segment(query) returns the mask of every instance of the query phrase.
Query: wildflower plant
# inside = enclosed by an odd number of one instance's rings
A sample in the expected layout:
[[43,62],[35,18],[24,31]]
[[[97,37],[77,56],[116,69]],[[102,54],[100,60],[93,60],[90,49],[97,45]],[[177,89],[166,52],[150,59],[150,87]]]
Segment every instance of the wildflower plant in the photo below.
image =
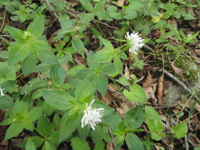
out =
[[[130,53],[137,55],[139,51],[145,51],[144,46],[145,42],[155,43],[143,35],[151,32],[150,27],[154,24],[163,29],[158,25],[160,17],[155,23],[151,21],[148,16],[154,16],[159,15],[158,10],[162,8],[167,10],[168,5],[159,5],[154,1],[135,1],[129,0],[128,6],[121,6],[120,9],[114,5],[112,0],[79,0],[78,5],[74,8],[64,1],[56,0],[41,2],[41,6],[27,4],[26,9],[19,0],[0,1],[0,7],[4,7],[9,12],[16,10],[15,13],[22,22],[32,19],[28,14],[33,14],[34,18],[29,24],[25,31],[6,25],[5,30],[13,37],[13,42],[8,42],[8,50],[0,51],[0,109],[7,109],[6,116],[0,125],[7,125],[8,127],[4,140],[7,140],[17,136],[27,130],[35,133],[31,135],[17,146],[30,150],[37,150],[40,146],[44,150],[56,150],[62,142],[69,142],[74,150],[91,150],[86,137],[90,137],[95,145],[94,150],[100,150],[105,149],[105,142],[113,144],[115,150],[118,150],[125,142],[130,150],[135,149],[144,150],[144,146],[141,140],[134,132],[144,132],[140,127],[143,123],[144,119],[149,129],[151,135],[151,139],[158,141],[166,134],[163,131],[162,120],[159,114],[152,107],[148,106],[143,107],[143,103],[146,102],[146,96],[142,87],[135,83],[132,84],[124,75],[125,66],[123,62],[127,61]],[[138,104],[126,112],[123,118],[114,111],[116,110],[99,100],[99,95],[106,96],[108,85],[111,82],[117,85],[121,84],[126,87],[120,90],[122,95],[128,100]],[[106,38],[104,33],[98,31],[99,27],[94,27],[91,32],[88,27],[90,27],[92,22],[99,22],[108,27],[103,21],[109,22],[113,20],[120,23],[121,29],[112,28],[116,38]],[[60,29],[56,31],[56,35],[47,40],[44,31],[48,20],[45,15],[48,10],[53,14],[51,17],[55,17],[55,21],[59,24]],[[98,51],[86,50],[87,44],[93,43],[85,38],[88,29],[99,45]],[[187,122],[181,125],[184,129],[184,133],[180,134],[179,128],[173,128],[173,133],[179,138],[185,137],[187,130]],[[144,62],[137,57],[136,65],[130,65],[128,69],[134,69],[138,66],[142,71]],[[21,77],[27,77],[28,79],[25,84],[19,84]],[[185,39],[185,43],[189,43],[196,35]],[[77,56],[82,58],[84,64],[76,59]],[[51,40],[58,43],[50,45]],[[168,14],[166,18],[176,14]],[[119,46],[115,41],[121,42]],[[134,26],[134,32],[130,30]],[[172,34],[178,33],[175,30]],[[13,4],[18,4],[15,8]],[[36,11],[29,10],[28,7]]]

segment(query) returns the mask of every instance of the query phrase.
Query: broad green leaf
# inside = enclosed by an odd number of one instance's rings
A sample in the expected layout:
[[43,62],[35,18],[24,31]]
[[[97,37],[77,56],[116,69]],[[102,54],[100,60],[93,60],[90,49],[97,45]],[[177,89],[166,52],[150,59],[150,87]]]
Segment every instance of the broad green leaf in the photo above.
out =
[[61,119],[57,113],[55,113],[53,120],[53,125],[55,129],[58,129],[60,127]]
[[94,80],[96,83],[96,89],[100,92],[102,96],[105,96],[107,91],[108,85],[108,80],[106,76],[101,74],[97,74],[94,79]]
[[[32,136],[34,137],[30,137],[30,138],[33,142],[36,148],[40,147],[44,141],[45,140],[41,137],[37,136]],[[17,146],[25,148],[25,147],[27,143],[28,139],[25,140],[21,143],[17,145]]]
[[48,138],[49,141],[54,144],[59,144],[60,143],[59,140],[59,132],[61,131],[56,131],[52,132]]
[[90,79],[91,78],[87,77],[85,78],[80,82],[76,88],[75,93],[75,95],[76,99],[80,99],[84,93],[86,89],[90,86]]
[[84,54],[84,45],[81,39],[77,38],[73,38],[75,39],[72,39],[72,47],[80,54],[84,57],[85,57]]
[[32,138],[28,138],[28,141],[26,145],[25,150],[36,150],[36,148],[32,140],[30,139]]
[[194,38],[198,35],[199,35],[199,30],[198,32],[194,34],[187,38],[186,43],[193,39]]
[[50,76],[53,80],[56,79],[57,79],[57,83],[61,85],[62,85],[65,79],[65,73],[66,73],[64,68],[59,64],[55,64],[57,65],[53,65],[50,71]]
[[156,136],[156,133],[154,132],[161,132],[163,131],[162,120],[160,116],[157,111],[153,109],[153,108],[149,106],[145,106],[145,120],[148,127],[151,133],[151,135],[153,139],[158,141],[159,139],[160,141],[161,136]]
[[36,120],[41,116],[44,109],[44,108],[39,106],[37,107],[33,107],[28,114],[27,120],[34,121]]
[[94,14],[92,13],[88,13],[90,14],[86,14],[86,15],[82,20],[82,22],[87,24],[91,22],[94,18]]
[[16,44],[12,46],[9,53],[8,64],[10,66],[11,66],[17,63],[22,60],[28,55],[30,51],[30,47],[28,43],[16,43]]
[[6,26],[6,29],[9,33],[15,40],[20,42],[24,42],[25,40],[23,37],[24,32],[23,31],[16,28],[10,26]]
[[80,137],[82,141],[85,141],[87,136],[88,136],[88,135],[90,131],[90,129],[89,125],[87,125],[82,128],[81,123],[78,127],[78,132]]
[[44,110],[44,114],[47,116],[51,116],[55,110],[55,108],[51,107],[45,100],[43,103]]
[[12,80],[8,80],[6,81],[1,83],[0,81],[1,84],[0,85],[1,89],[5,89],[2,91],[5,93],[13,88],[17,82],[18,81]]
[[110,41],[109,41],[105,39],[100,36],[98,38],[100,39],[107,49],[111,50],[112,51],[114,49],[113,46]]
[[104,10],[100,11],[99,11],[95,13],[99,20],[102,20],[111,21],[112,19],[108,12]]
[[126,113],[124,119],[125,126],[128,128],[135,129],[139,128],[142,124],[143,122],[143,107],[141,104],[136,107],[132,108],[127,112]]
[[66,64],[72,59],[72,55],[65,55],[61,56],[58,60],[59,64],[61,65]]
[[116,79],[117,82],[125,86],[129,86],[130,83],[129,82],[128,78],[124,76],[121,76],[117,81]]
[[47,41],[40,40],[36,40],[30,43],[30,45],[31,49],[36,50],[47,50],[51,48],[51,47],[47,42]]
[[81,137],[76,136],[78,137],[73,137],[71,141],[71,145],[73,149],[74,150],[90,150],[90,148],[88,142],[85,141],[84,143],[80,138]]
[[60,20],[61,26],[63,30],[67,30],[73,28],[72,22],[69,20],[69,16],[65,14],[63,15],[60,14]]
[[17,122],[12,123],[7,130],[5,138],[5,140],[7,140],[18,135],[20,133],[21,133],[24,127],[23,128],[23,123],[19,121],[15,121]]
[[125,135],[117,135],[114,140],[115,142],[116,147],[114,148],[117,150],[123,145],[125,137]]
[[8,66],[8,63],[6,62],[0,62],[0,83],[1,83],[8,80],[15,80],[16,76],[14,67],[12,66]]
[[38,58],[42,63],[54,65],[58,64],[58,62],[56,56],[49,50],[41,50],[37,51],[37,56]]
[[[67,114],[66,112],[62,118],[61,124],[60,126],[60,130],[59,141],[62,141],[70,137],[70,136],[76,129],[81,122],[81,118],[80,114],[77,114],[77,112],[72,114],[70,113],[72,112],[68,112]],[[73,113],[73,110],[72,111]]]
[[118,129],[119,124],[122,122],[122,119],[117,113],[113,112],[108,115],[109,116],[104,117],[104,119],[106,123],[110,128],[114,129]]
[[36,54],[33,54],[29,55],[26,57],[25,58],[22,62],[22,70],[24,74],[25,75],[26,75],[32,71],[36,65],[37,63],[37,58]]
[[23,114],[25,117],[26,118],[28,114],[28,107],[25,103],[24,101],[16,101],[14,107],[14,113],[17,114],[18,113],[19,114]]
[[80,0],[80,2],[84,8],[88,11],[93,11],[93,7],[90,1],[91,0]]
[[145,149],[141,141],[135,134],[131,133],[127,133],[125,140],[127,144],[129,149],[131,150],[135,150],[133,149],[138,150],[145,150]]
[[44,63],[42,63],[40,64],[35,67],[34,68],[32,72],[45,72],[51,69],[52,65]]
[[53,143],[49,142],[50,141],[45,141],[44,145],[43,146],[42,150],[56,150],[56,148]]
[[34,128],[34,126],[32,122],[28,120],[24,122],[23,125],[25,129],[30,131],[33,132]]
[[125,9],[122,13],[123,18],[128,20],[132,20],[136,18],[137,16],[137,15],[136,11],[133,10],[129,8]]
[[103,65],[99,71],[100,72],[104,74],[111,74],[115,72],[116,70],[116,69],[113,63],[107,63]]
[[103,141],[102,142],[95,144],[95,146],[94,150],[105,150],[105,145]]
[[106,0],[103,0],[97,3],[96,4],[94,8],[94,11],[98,11],[102,10],[106,2]]
[[171,132],[175,134],[177,138],[183,138],[187,133],[188,132],[187,121],[184,122],[180,124],[181,125],[171,127]]
[[71,76],[75,76],[78,72],[79,71],[84,68],[86,68],[86,66],[84,65],[77,65],[75,66],[68,71],[67,74]]
[[13,99],[7,95],[0,97],[0,109],[6,109],[13,108],[14,104]]
[[96,52],[91,59],[92,62],[96,62],[100,63],[111,62],[112,56],[112,51],[108,50],[101,50],[97,52]]
[[142,1],[134,0],[135,1],[131,0],[127,0],[129,1],[129,7],[134,10],[140,10],[138,9],[142,8],[146,6],[143,4],[146,4]]
[[8,59],[9,53],[8,51],[0,51],[0,57],[6,59]]
[[40,133],[43,137],[47,137],[51,132],[51,126],[50,122],[48,118],[42,115],[38,120],[37,127],[37,128],[39,132],[39,135]]
[[42,17],[38,17],[31,23],[30,23],[27,29],[27,32],[30,32],[31,36],[29,39],[29,41],[33,41],[38,39],[43,34],[44,30],[44,19]]
[[64,91],[58,90],[42,90],[40,91],[43,97],[48,104],[53,107],[59,110],[68,110],[74,107],[74,104],[73,106],[72,101],[74,101],[74,98],[68,93]]
[[82,80],[87,76],[94,75],[95,73],[95,69],[91,68],[86,68],[82,69],[74,76]]
[[95,145],[101,142],[102,142],[103,138],[103,128],[99,125],[100,126],[96,126],[95,128],[96,129],[91,131],[91,135],[92,139],[95,144]]
[[118,56],[114,55],[114,61],[113,59],[114,63],[114,64],[118,72],[122,75],[123,73],[123,65],[121,60]]
[[129,91],[125,89],[123,92],[124,96],[128,99],[134,102],[136,102],[141,103],[146,101],[146,96],[144,91],[139,85],[135,84],[134,84],[132,85],[131,85],[130,89],[130,93]]

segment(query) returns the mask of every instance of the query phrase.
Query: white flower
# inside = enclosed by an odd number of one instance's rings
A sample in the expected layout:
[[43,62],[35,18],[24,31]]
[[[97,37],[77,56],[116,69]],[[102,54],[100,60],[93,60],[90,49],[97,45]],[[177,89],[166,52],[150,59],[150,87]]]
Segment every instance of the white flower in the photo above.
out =
[[82,128],[88,124],[92,127],[93,130],[95,130],[95,126],[99,123],[101,122],[102,115],[101,113],[104,109],[105,108],[92,109],[91,106],[93,104],[94,100],[94,98],[88,107],[88,103],[86,103],[86,110],[85,108],[83,117],[81,121],[82,124]]
[[0,87],[0,97],[5,96],[3,92],[4,89],[1,89]]
[[127,36],[125,36],[128,41],[129,45],[130,43],[129,52],[132,53],[137,54],[137,51],[145,45],[141,42],[143,42],[145,40],[143,39],[140,37],[139,37],[138,33],[131,33],[129,36],[129,32],[127,32]]
[[28,31],[29,32],[25,31],[23,37],[25,39],[28,37],[26,36],[31,36],[31,33]]

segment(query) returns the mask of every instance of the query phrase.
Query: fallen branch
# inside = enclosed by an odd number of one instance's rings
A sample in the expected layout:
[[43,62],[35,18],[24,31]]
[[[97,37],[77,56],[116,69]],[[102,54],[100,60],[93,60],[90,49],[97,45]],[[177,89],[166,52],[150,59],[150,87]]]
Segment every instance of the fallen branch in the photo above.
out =
[[44,1],[49,9],[50,12],[53,13],[54,16],[59,20],[60,20],[59,16],[57,15],[53,8],[50,4],[48,0],[44,0]]

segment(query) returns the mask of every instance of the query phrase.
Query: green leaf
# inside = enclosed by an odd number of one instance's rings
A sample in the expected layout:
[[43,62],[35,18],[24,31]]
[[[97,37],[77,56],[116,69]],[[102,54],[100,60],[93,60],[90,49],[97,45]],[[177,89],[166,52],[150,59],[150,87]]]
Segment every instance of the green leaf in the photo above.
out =
[[74,107],[74,104],[73,106],[72,101],[74,101],[74,98],[68,93],[64,91],[58,90],[41,90],[40,92],[44,98],[47,103],[51,106],[59,110],[68,110]]
[[58,129],[60,127],[61,119],[57,113],[55,113],[53,120],[53,125],[55,129]]
[[[41,137],[37,136],[32,136],[34,137],[30,137],[30,138],[33,142],[36,148],[40,147],[44,141],[45,140]],[[27,143],[28,139],[25,140],[21,143],[17,145],[17,146],[25,148],[25,147]]]
[[[15,80],[16,76],[14,67],[12,66],[8,66],[8,63],[6,62],[0,62],[0,83],[4,82],[8,80]],[[6,88],[5,90],[7,90]]]
[[133,10],[129,8],[128,8],[126,9],[122,12],[122,14],[124,19],[131,20],[135,19],[137,16],[137,15],[136,11]]
[[96,83],[96,89],[100,92],[102,96],[105,96],[107,91],[108,85],[108,80],[106,76],[101,74],[97,74],[94,79],[94,80]]
[[47,42],[47,41],[40,40],[36,40],[30,43],[30,45],[31,49],[36,50],[47,50],[51,48],[51,47]]
[[32,140],[30,139],[32,138],[28,138],[28,141],[26,145],[25,150],[36,150],[36,148]]
[[90,1],[91,0],[80,0],[80,2],[84,8],[88,11],[93,11],[93,7]]
[[20,42],[24,42],[25,40],[23,37],[24,32],[23,31],[16,28],[10,26],[6,26],[6,29],[9,33],[15,40]]
[[76,136],[78,137],[73,137],[71,141],[71,145],[73,149],[74,150],[90,150],[90,148],[88,142],[84,142],[79,138],[81,137]]
[[72,47],[80,54],[84,57],[85,57],[84,54],[84,45],[81,39],[77,38],[73,39],[72,40]]
[[115,145],[116,145],[115,149],[117,150],[123,145],[125,137],[124,133],[123,135],[117,135],[114,140],[115,140]]
[[185,122],[181,123],[181,124],[177,126],[171,127],[171,132],[175,134],[177,138],[182,138],[186,135],[188,131],[187,122]]
[[95,75],[95,69],[93,68],[86,68],[82,69],[74,76],[82,80],[83,79],[87,76]]
[[104,117],[104,119],[106,123],[110,128],[114,129],[118,129],[119,124],[122,122],[122,119],[117,113],[113,112],[108,115],[109,116]]
[[79,71],[84,68],[86,68],[86,66],[84,65],[77,65],[75,66],[68,71],[67,74],[71,76],[75,76],[78,72]]
[[48,118],[42,115],[38,120],[37,127],[37,128],[39,132],[39,135],[40,133],[43,137],[47,137],[51,132],[51,126],[50,122]]
[[55,108],[51,107],[45,100],[43,103],[44,110],[44,114],[47,116],[51,116],[55,110]]
[[9,66],[11,66],[22,60],[28,55],[30,51],[30,47],[28,43],[17,43],[11,47],[9,55],[8,62]]
[[129,81],[127,77],[123,76],[121,76],[117,81],[116,79],[117,82],[125,86],[129,86]]
[[111,41],[110,43],[109,41],[105,39],[100,36],[98,38],[100,39],[107,49],[111,50],[112,51],[114,49],[112,43],[111,45]]
[[82,22],[87,24],[91,22],[94,18],[94,14],[92,13],[88,13],[90,14],[86,14],[86,16],[81,20]]
[[91,61],[100,63],[111,62],[112,56],[112,51],[108,50],[99,50],[101,51],[96,52],[91,59]]
[[95,145],[101,142],[102,142],[103,138],[103,130],[101,126],[100,125],[95,127],[95,128],[96,129],[91,131],[91,135],[92,139],[95,144]]
[[15,121],[17,122],[12,123],[7,130],[5,138],[5,140],[7,140],[18,135],[20,133],[21,133],[24,127],[23,128],[23,123],[19,121]]
[[88,124],[82,128],[81,123],[78,127],[78,132],[80,137],[82,141],[85,141],[87,136],[88,136],[89,132],[90,132],[90,128]]
[[63,30],[67,30],[73,28],[72,22],[69,20],[69,16],[65,14],[63,15],[60,14],[60,20],[61,26]]
[[46,140],[43,146],[42,150],[56,150],[56,148],[51,142],[47,141]]
[[21,114],[26,118],[28,114],[28,106],[26,105],[24,101],[16,101],[14,107],[14,113],[17,114]]
[[131,85],[130,89],[130,93],[129,91],[125,89],[123,92],[124,96],[128,99],[134,102],[136,102],[141,103],[146,101],[146,96],[144,91],[139,85],[135,84],[134,84],[132,85]]
[[102,20],[111,21],[112,19],[108,12],[104,10],[100,11],[99,11],[95,13],[99,20]]
[[54,144],[59,144],[60,143],[59,140],[59,132],[61,131],[56,131],[52,132],[48,138],[48,140]]
[[103,65],[99,71],[100,73],[107,74],[111,74],[115,72],[116,70],[116,69],[113,63],[107,63]]
[[65,113],[62,119],[60,129],[59,141],[62,141],[69,137],[75,130],[81,122],[81,118],[80,114],[77,114],[77,112],[72,114],[70,113],[73,112],[73,109],[71,112]]
[[44,19],[42,17],[38,17],[31,23],[30,23],[27,29],[27,32],[30,32],[31,36],[29,39],[29,41],[33,41],[38,39],[43,34],[44,30]]
[[96,4],[94,8],[95,11],[99,11],[102,10],[106,2],[107,1],[103,0],[97,3]]
[[40,64],[35,67],[34,68],[32,72],[45,72],[51,69],[52,66],[50,64],[42,63]]
[[105,145],[103,141],[97,144],[95,144],[95,146],[94,150],[105,150]]
[[114,63],[114,64],[118,72],[122,75],[123,73],[123,65],[121,60],[118,56],[114,55],[114,61],[113,59]]
[[158,141],[159,140],[161,139],[161,136],[158,135],[154,132],[161,132],[163,131],[162,120],[160,116],[157,112],[157,111],[153,109],[153,108],[149,106],[145,106],[145,120],[148,127],[151,133],[151,135],[153,139]]
[[145,150],[145,149],[141,141],[135,134],[131,133],[127,133],[125,140],[127,144],[129,149],[132,150],[134,149],[137,150],[135,149],[140,150]]
[[41,62],[47,64],[55,65],[59,63],[58,62],[56,56],[49,50],[39,50],[37,53],[38,60],[39,58]]
[[22,70],[24,74],[25,75],[29,74],[34,68],[36,66],[37,62],[37,58],[36,54],[30,54],[32,55],[28,55],[22,62]]
[[62,85],[65,79],[65,69],[59,64],[55,64],[57,65],[53,65],[50,71],[50,76],[54,81],[54,79],[58,79],[57,83],[61,85]]
[[126,113],[124,118],[124,122],[126,127],[132,129],[136,129],[140,127],[142,125],[143,121],[143,116],[142,118],[143,114],[143,107],[141,104],[136,107],[132,108],[127,112]]
[[0,109],[6,109],[13,108],[14,104],[13,99],[7,95],[6,95],[2,97],[0,97]]
[[194,38],[198,35],[199,35],[199,30],[198,32],[194,34],[187,38],[186,42],[185,40],[186,43],[193,39]]
[[44,109],[44,108],[39,106],[37,107],[33,107],[28,114],[27,120],[34,121],[36,120],[41,116]]

